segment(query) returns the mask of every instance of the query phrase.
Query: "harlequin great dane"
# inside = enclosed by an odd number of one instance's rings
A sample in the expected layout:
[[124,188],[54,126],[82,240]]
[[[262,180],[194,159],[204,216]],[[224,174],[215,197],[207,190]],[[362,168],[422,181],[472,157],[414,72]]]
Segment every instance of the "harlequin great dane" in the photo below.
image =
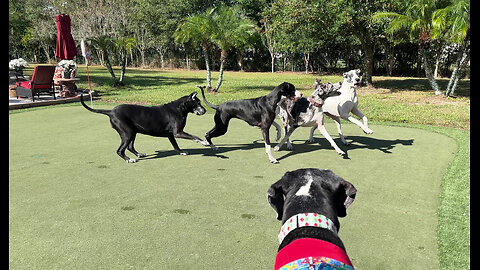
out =
[[[282,141],[275,146],[274,151],[278,151],[285,142],[287,143],[287,148],[290,150],[294,149],[288,137],[299,127],[318,127],[323,136],[327,139],[337,152],[342,155],[345,154],[336,144],[325,129],[324,124],[323,104],[329,97],[341,95],[338,91],[341,87],[340,83],[333,84],[331,83],[321,83],[320,79],[316,79],[314,86],[314,91],[308,99],[304,97],[294,102],[284,99],[281,100],[277,109],[277,113],[282,121],[285,135]],[[274,122],[273,125],[279,130],[278,124]],[[312,135],[309,142],[313,142],[313,137]]]
[[[331,97],[325,100],[322,109],[325,114],[333,119],[337,127],[340,138],[345,145],[351,144],[345,140],[341,129],[340,118],[350,121],[358,126],[367,134],[371,134],[374,132],[369,127],[367,118],[358,108],[358,98],[356,94],[356,89],[360,84],[360,78],[361,74],[360,69],[356,69],[343,73],[344,80],[341,87],[338,91],[342,93],[339,96]],[[350,112],[362,119],[363,123],[351,116],[350,117]],[[315,127],[312,127],[310,134],[310,138],[312,141]]]

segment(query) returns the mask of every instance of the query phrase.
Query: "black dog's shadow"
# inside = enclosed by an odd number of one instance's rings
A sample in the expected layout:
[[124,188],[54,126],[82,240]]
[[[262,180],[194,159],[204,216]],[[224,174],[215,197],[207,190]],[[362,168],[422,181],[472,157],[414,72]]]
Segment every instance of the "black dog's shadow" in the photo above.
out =
[[[209,147],[202,148],[198,148],[182,149],[183,152],[187,152],[189,156],[190,155],[200,155],[204,156],[215,157],[224,159],[228,159],[230,158],[222,154],[227,152],[241,150],[249,150],[259,148],[265,148],[263,141],[262,143],[258,141],[255,141],[250,144],[222,144],[216,145],[218,148],[218,150],[213,150]],[[179,155],[179,153],[172,149],[173,150],[160,151],[156,151],[156,153],[151,155],[147,155],[146,157],[140,158],[140,160],[144,160],[162,158]]]
[[[401,139],[389,140],[378,139],[364,136],[348,136],[346,138],[350,145],[346,146],[342,143],[340,139],[334,139],[335,143],[346,153],[343,157],[345,159],[349,159],[348,155],[348,151],[356,149],[366,149],[379,150],[385,153],[389,154],[393,153],[389,150],[391,150],[397,145],[413,145],[414,139],[410,139],[404,140]],[[330,145],[330,143],[324,138],[318,138],[314,137],[314,142],[312,142],[301,140],[293,140],[292,143],[297,142],[303,142],[303,144],[294,144],[294,149],[285,155],[276,159],[280,160],[287,158],[296,154],[305,153],[311,152],[324,149],[329,150],[334,150]]]
[[[382,151],[383,153],[390,154],[392,149],[397,145],[405,145],[409,146],[413,145],[414,139],[405,139],[386,140],[362,136],[349,136],[345,138],[351,143],[347,146],[344,145],[339,138],[334,140],[337,144],[346,154],[343,158],[348,159],[348,151],[358,149],[369,149]],[[256,140],[248,144],[217,144],[218,150],[215,151],[208,147],[200,148],[181,149],[189,155],[199,155],[211,157],[215,157],[225,159],[229,159],[229,157],[222,154],[233,151],[242,150],[263,149],[265,146],[262,140]],[[315,137],[313,143],[303,140],[293,140],[292,143],[299,142],[304,142],[300,143],[294,144],[294,150],[290,151],[286,150],[286,146],[283,146],[279,153],[283,151],[289,151],[288,153],[278,158],[279,161],[298,154],[307,153],[320,150],[328,150],[334,151],[329,142],[324,138]],[[149,155],[139,159],[141,160],[156,159],[179,155],[179,153],[172,149],[172,150],[161,151],[159,150],[154,154]]]

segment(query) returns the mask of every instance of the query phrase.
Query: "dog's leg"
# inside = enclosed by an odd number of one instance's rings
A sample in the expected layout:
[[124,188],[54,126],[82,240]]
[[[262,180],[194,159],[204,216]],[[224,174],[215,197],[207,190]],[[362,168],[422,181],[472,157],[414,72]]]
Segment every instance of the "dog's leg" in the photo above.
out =
[[134,163],[137,161],[134,159],[132,159],[125,155],[125,151],[130,142],[129,139],[123,136],[121,137],[122,141],[118,149],[117,150],[117,154],[122,158],[128,163]]
[[276,141],[279,141],[281,137],[281,133],[279,124],[274,121],[273,120],[272,124],[276,129]]
[[140,158],[145,156],[147,155],[143,153],[139,153],[135,150],[134,146],[134,142],[136,137],[136,134],[135,134],[130,142],[127,147],[127,149],[135,155]]
[[171,143],[174,148],[174,150],[178,152],[181,155],[188,155],[188,153],[184,151],[181,150],[178,145],[174,136],[173,135],[169,135],[171,136],[168,136],[168,140],[169,139]]
[[345,151],[344,153],[336,144],[326,130],[324,126],[324,117],[321,117],[321,118],[318,123],[317,121],[318,128],[322,135],[328,140],[331,145],[336,151],[339,155],[345,155]]
[[341,117],[337,116],[330,115],[330,116],[334,121],[336,125],[339,136],[341,139],[344,145],[350,145],[350,143],[346,141],[346,140],[342,132],[340,118]]
[[225,123],[223,122],[221,118],[220,113],[217,112],[214,117],[215,125],[211,130],[207,132],[205,136],[207,141],[209,144],[212,150],[214,150],[215,151],[219,149],[215,146],[211,140],[212,138],[221,136],[225,134],[227,132],[228,128],[229,119],[226,119]]
[[205,146],[209,146],[209,143],[206,141],[202,140],[198,137],[190,134],[183,131],[181,131],[175,134],[174,135],[175,138],[179,138],[192,140]]
[[124,125],[121,125],[120,121],[119,121],[115,118],[110,120],[112,127],[113,128],[117,131],[120,136],[121,140],[121,143],[116,152],[118,155],[128,163],[134,163],[137,161],[134,159],[132,159],[125,155],[125,151],[129,145],[135,137],[135,133],[130,130],[129,128]]
[[316,125],[311,128],[309,137],[308,141],[311,143],[315,142],[314,141],[314,136],[313,138],[314,132],[317,128],[317,125]]
[[362,112],[355,106],[352,110],[352,113],[357,116],[361,119],[363,120],[363,128],[362,126],[363,131],[367,134],[371,134],[374,132],[368,126],[368,120],[366,116],[364,116]]
[[289,138],[296,128],[295,127],[291,127],[288,131],[286,126],[285,128],[285,136],[280,143],[279,143],[274,147],[274,151],[279,151],[279,150],[284,143],[287,142],[287,149],[292,150],[293,150],[293,147],[290,142]]
[[265,148],[266,152],[270,162],[275,164],[278,163],[279,163],[272,155],[271,153],[271,149],[269,137],[269,129],[267,128],[262,128],[262,133],[264,138]]

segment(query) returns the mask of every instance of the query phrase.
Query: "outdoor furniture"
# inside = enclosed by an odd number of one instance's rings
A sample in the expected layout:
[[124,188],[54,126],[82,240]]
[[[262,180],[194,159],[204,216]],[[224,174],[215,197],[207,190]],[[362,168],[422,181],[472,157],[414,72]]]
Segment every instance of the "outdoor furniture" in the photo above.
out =
[[57,78],[56,83],[61,86],[60,96],[65,98],[66,97],[75,97],[77,94],[76,90],[77,88],[75,84],[75,81],[79,80],[79,78],[68,79],[62,78],[63,79],[58,79]]
[[17,86],[16,91],[17,100],[19,96],[20,97],[31,97],[34,102],[35,100],[34,96],[36,93],[39,99],[41,93],[48,93],[52,94],[54,99],[56,99],[55,94],[53,83],[53,77],[55,69],[55,66],[51,65],[40,65],[35,67],[30,81],[27,80],[23,81],[18,80],[16,83]]

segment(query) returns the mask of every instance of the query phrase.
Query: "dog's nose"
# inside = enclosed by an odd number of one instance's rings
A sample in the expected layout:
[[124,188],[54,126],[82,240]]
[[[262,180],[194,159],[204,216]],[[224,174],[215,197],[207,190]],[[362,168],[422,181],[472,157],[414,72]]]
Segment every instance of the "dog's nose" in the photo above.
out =
[[354,79],[358,82],[360,81],[360,78],[358,78]]

